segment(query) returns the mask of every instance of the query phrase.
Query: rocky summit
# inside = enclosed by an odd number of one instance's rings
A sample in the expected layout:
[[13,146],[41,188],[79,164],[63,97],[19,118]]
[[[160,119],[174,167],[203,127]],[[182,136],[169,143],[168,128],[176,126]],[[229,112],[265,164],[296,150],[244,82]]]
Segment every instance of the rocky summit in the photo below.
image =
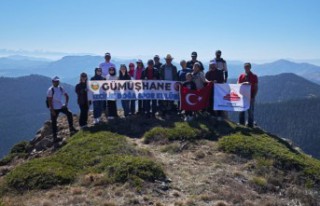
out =
[[[106,206],[117,205],[142,205],[203,206],[208,205],[225,206],[229,205],[268,206],[295,205],[318,206],[320,201],[319,189],[320,183],[320,162],[305,154],[283,139],[257,128],[249,129],[228,121],[220,122],[206,116],[199,115],[193,122],[183,122],[179,116],[164,120],[159,117],[151,118],[136,116],[111,120],[104,120],[101,124],[80,129],[76,134],[70,135],[65,117],[59,118],[58,122],[60,143],[53,143],[51,133],[51,122],[47,120],[31,142],[22,142],[15,145],[7,156],[0,161],[0,205],[102,205]],[[74,116],[75,126],[78,118]]]

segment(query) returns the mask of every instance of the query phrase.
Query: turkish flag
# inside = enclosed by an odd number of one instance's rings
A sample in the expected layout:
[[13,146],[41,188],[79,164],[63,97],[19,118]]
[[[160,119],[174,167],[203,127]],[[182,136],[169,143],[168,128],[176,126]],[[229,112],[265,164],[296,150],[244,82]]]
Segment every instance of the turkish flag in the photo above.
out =
[[189,90],[188,88],[181,86],[180,89],[180,106],[181,110],[192,111],[198,111],[206,108],[209,107],[210,103],[210,95],[212,95],[212,83],[209,83],[209,84],[201,89],[197,90]]

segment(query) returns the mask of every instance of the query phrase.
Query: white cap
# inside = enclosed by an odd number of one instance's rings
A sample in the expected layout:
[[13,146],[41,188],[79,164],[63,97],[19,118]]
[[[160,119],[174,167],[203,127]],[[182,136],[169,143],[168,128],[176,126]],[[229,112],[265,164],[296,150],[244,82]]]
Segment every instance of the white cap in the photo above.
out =
[[215,65],[216,63],[216,61],[215,60],[211,60],[209,64],[210,65]]
[[54,76],[52,79],[52,81],[60,81],[60,78],[58,76]]

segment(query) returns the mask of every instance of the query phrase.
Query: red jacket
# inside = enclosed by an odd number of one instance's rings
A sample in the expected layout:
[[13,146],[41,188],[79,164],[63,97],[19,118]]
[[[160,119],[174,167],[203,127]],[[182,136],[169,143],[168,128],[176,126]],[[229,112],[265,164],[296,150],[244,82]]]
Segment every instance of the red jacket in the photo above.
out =
[[238,79],[238,83],[249,82],[251,85],[251,98],[255,98],[257,92],[256,87],[258,83],[258,79],[257,75],[256,75],[251,72],[248,74],[245,73],[240,75]]

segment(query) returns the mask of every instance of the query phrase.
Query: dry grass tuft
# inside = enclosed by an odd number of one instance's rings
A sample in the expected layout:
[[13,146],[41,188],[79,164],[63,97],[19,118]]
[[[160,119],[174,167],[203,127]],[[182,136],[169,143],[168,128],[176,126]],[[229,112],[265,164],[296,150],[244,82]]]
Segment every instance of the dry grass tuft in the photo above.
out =
[[231,205],[224,201],[218,201],[216,202],[215,202],[214,206],[229,206]]
[[105,202],[101,205],[106,206],[117,206],[115,203],[107,201],[108,202]]

